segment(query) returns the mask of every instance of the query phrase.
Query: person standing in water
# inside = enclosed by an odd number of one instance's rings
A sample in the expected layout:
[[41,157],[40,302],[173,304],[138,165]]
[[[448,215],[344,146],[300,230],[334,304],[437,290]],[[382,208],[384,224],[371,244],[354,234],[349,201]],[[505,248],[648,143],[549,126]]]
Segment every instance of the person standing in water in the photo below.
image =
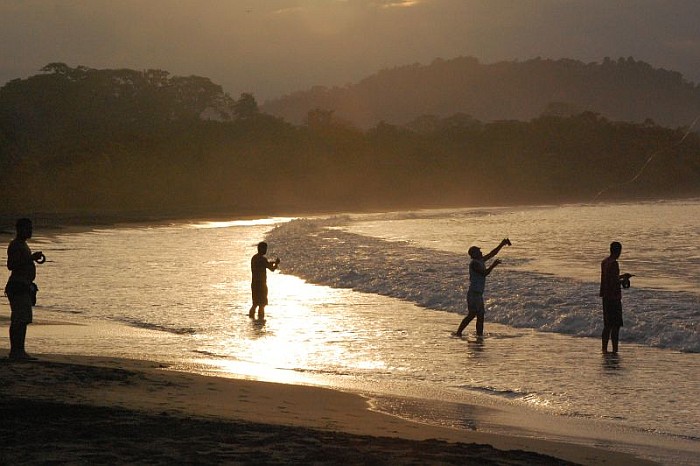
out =
[[473,246],[469,248],[468,253],[471,258],[469,266],[469,277],[470,283],[467,295],[468,314],[461,322],[457,330],[453,335],[458,337],[462,337],[462,332],[475,317],[477,318],[476,327],[476,332],[478,336],[482,336],[483,332],[485,311],[483,296],[487,276],[491,273],[493,269],[502,262],[497,258],[490,266],[486,267],[486,262],[496,256],[505,245],[511,246],[511,244],[508,238],[502,240],[499,245],[486,255],[483,255],[479,247]]
[[280,262],[279,257],[273,261],[269,261],[265,256],[268,246],[266,242],[260,242],[257,246],[257,253],[251,259],[251,266],[252,278],[251,283],[252,299],[253,303],[249,311],[249,318],[255,318],[255,314],[256,306],[258,309],[258,320],[264,320],[265,315],[264,312],[265,307],[268,303],[268,291],[266,277],[266,272],[268,269],[272,271],[277,269]]
[[602,353],[608,353],[608,343],[611,338],[612,342],[612,353],[618,353],[619,329],[623,326],[621,296],[621,288],[622,284],[628,282],[632,275],[628,273],[620,275],[619,265],[617,261],[621,254],[622,246],[620,242],[615,241],[610,244],[610,255],[601,262],[601,269],[600,296],[602,300],[604,325],[602,333]]
[[9,329],[10,345],[9,358],[15,360],[36,360],[25,352],[25,344],[27,328],[33,320],[33,313],[32,308],[36,301],[36,294],[37,288],[34,282],[36,275],[36,269],[35,262],[40,264],[45,262],[46,258],[41,251],[32,253],[26,241],[31,238],[33,233],[33,226],[31,220],[27,218],[22,218],[16,221],[16,237],[9,243],[7,251],[7,267],[11,273],[5,288],[5,293],[9,299],[11,310],[11,320]]

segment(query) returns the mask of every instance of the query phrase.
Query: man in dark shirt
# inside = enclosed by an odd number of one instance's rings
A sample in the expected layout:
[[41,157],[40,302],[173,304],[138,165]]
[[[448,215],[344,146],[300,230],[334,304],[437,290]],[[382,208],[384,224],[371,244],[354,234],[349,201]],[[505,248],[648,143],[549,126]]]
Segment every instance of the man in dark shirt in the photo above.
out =
[[602,335],[602,353],[608,353],[608,341],[612,339],[612,353],[618,353],[619,328],[623,326],[621,296],[621,284],[624,280],[628,280],[632,275],[627,273],[621,275],[617,259],[621,256],[622,244],[616,241],[611,243],[610,248],[610,255],[601,262],[601,272],[600,295],[602,297],[604,324]]
[[31,220],[23,218],[16,222],[16,237],[9,243],[7,251],[7,268],[12,272],[5,288],[5,292],[10,302],[11,312],[11,320],[9,332],[11,349],[9,355],[10,359],[23,360],[37,359],[28,355],[25,350],[25,342],[27,327],[33,320],[32,309],[34,302],[34,295],[36,288],[33,282],[36,276],[36,267],[34,262],[41,263],[45,262],[45,257],[41,251],[32,253],[26,241],[32,237],[33,229]]
[[251,285],[252,299],[253,303],[249,311],[249,317],[254,319],[256,306],[258,309],[258,320],[264,320],[264,311],[265,307],[268,303],[268,292],[266,278],[266,272],[268,269],[272,271],[276,270],[280,262],[279,257],[274,261],[269,261],[265,256],[268,246],[266,242],[260,242],[257,247],[258,252],[251,259],[251,270],[252,276]]

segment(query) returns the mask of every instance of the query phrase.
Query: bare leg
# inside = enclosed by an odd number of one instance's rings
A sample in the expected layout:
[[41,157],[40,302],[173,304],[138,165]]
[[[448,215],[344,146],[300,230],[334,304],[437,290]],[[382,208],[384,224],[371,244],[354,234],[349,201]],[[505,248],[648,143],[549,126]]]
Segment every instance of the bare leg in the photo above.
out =
[[19,348],[21,354],[24,355],[26,354],[25,345],[26,336],[27,330],[27,324],[22,324],[19,329],[19,334],[18,338]]
[[264,320],[265,316],[265,312],[264,311],[265,307],[264,305],[260,305],[259,307],[258,314],[258,320]]
[[257,306],[254,303],[249,310],[248,316],[250,317],[248,318],[254,318],[255,314],[255,310]]
[[10,352],[10,357],[21,357],[25,355],[25,343],[27,327],[27,324],[17,323],[12,323],[9,330],[10,338],[10,343],[11,347]]
[[617,353],[618,351],[619,331],[620,327],[616,326],[615,326],[611,329],[612,351],[613,353]]
[[18,336],[18,325],[12,322],[9,328],[10,348],[10,357],[15,356],[13,355],[19,354],[19,345],[17,340]]
[[[603,328],[602,337],[602,352],[607,354],[608,350],[608,343],[610,336],[611,332],[611,328],[609,327],[605,327]],[[612,344],[615,345],[615,343]]]
[[462,332],[476,315],[476,313],[471,311],[469,311],[468,315],[463,319],[459,326],[457,331],[455,333],[456,336],[462,336]]
[[484,321],[484,314],[479,314],[481,315],[477,315],[476,327],[476,331],[478,337],[483,335]]

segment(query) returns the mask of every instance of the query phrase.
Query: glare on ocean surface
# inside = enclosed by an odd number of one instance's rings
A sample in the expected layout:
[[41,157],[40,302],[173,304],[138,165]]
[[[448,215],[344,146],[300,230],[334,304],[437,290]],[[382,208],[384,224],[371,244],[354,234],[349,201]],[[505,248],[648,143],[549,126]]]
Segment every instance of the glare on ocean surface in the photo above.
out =
[[[632,290],[626,290],[626,336],[651,337],[686,347],[694,347],[692,308],[697,271],[697,229],[693,205],[590,206],[469,211],[418,215],[399,213],[341,224],[326,235],[309,220],[285,227],[280,219],[269,219],[106,228],[95,231],[34,238],[33,242],[51,258],[39,273],[40,300],[35,317],[40,322],[59,322],[65,325],[35,325],[30,332],[33,352],[117,356],[163,362],[166,368],[229,377],[242,377],[272,382],[328,385],[375,393],[460,402],[478,397],[480,405],[525,405],[534,412],[559,413],[603,419],[621,403],[628,407],[619,423],[694,437],[697,430],[697,355],[656,349],[627,342],[620,358],[601,358],[596,327],[600,323],[596,276],[608,237],[620,234],[627,248],[621,264],[637,274]],[[515,245],[503,252],[504,265],[489,280],[488,313],[485,339],[474,338],[472,329],[462,340],[450,336],[465,312],[464,289],[468,275],[464,255],[469,243],[491,245],[507,234]],[[281,257],[281,271],[268,273],[269,297],[265,323],[250,319],[250,260],[259,241],[269,242],[268,258]],[[434,421],[460,426],[459,412]],[[644,277],[663,290],[651,292],[644,287]],[[682,286],[685,292],[669,294],[670,285]],[[516,326],[497,325],[499,315]],[[559,329],[580,334],[577,338],[557,333]],[[569,273],[568,265],[591,275]],[[524,323],[536,325],[534,329],[517,328]],[[683,264],[669,272],[668,263]]]
[[272,218],[268,218],[245,220],[219,221],[214,221],[192,224],[191,226],[194,228],[206,229],[217,228],[240,227],[251,226],[274,225],[280,223],[284,223],[293,220],[293,217],[274,217]]
[[224,377],[239,378],[248,378],[268,382],[288,384],[309,384],[313,382],[310,378],[304,376],[304,374],[291,370],[278,369],[271,366],[232,360],[216,359],[211,358],[199,361],[200,364],[206,368],[198,371],[194,365],[188,368],[194,372],[200,372],[206,374],[213,372]]
[[313,374],[318,361],[323,361],[324,366],[343,367],[349,364],[363,368],[376,367],[384,364],[373,358],[369,360],[360,356],[361,351],[353,351],[351,344],[328,344],[351,341],[356,337],[354,331],[343,328],[343,308],[337,304],[343,301],[341,295],[345,292],[327,287],[311,285],[296,277],[279,273],[268,273],[269,296],[270,304],[266,309],[266,322],[247,318],[248,297],[229,319],[236,324],[217,337],[198,342],[203,353],[216,358],[199,359],[197,362],[211,368],[218,373],[240,374],[262,380],[283,383],[310,382],[304,374]]

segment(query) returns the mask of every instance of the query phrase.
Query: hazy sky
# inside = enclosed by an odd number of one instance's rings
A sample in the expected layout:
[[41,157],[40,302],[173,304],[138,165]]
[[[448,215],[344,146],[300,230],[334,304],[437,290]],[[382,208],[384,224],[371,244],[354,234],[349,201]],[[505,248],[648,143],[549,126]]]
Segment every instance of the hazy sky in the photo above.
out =
[[475,56],[484,63],[537,57],[578,59],[586,62],[631,56],[656,66],[679,71],[689,80],[700,83],[700,0],[116,0],[0,0],[0,85],[14,78],[31,76],[51,61],[98,68],[162,69],[176,75],[198,75],[210,78],[235,97],[244,92],[252,92],[259,102],[316,85],[335,86],[355,82],[383,68],[414,63],[428,64],[437,57]]

